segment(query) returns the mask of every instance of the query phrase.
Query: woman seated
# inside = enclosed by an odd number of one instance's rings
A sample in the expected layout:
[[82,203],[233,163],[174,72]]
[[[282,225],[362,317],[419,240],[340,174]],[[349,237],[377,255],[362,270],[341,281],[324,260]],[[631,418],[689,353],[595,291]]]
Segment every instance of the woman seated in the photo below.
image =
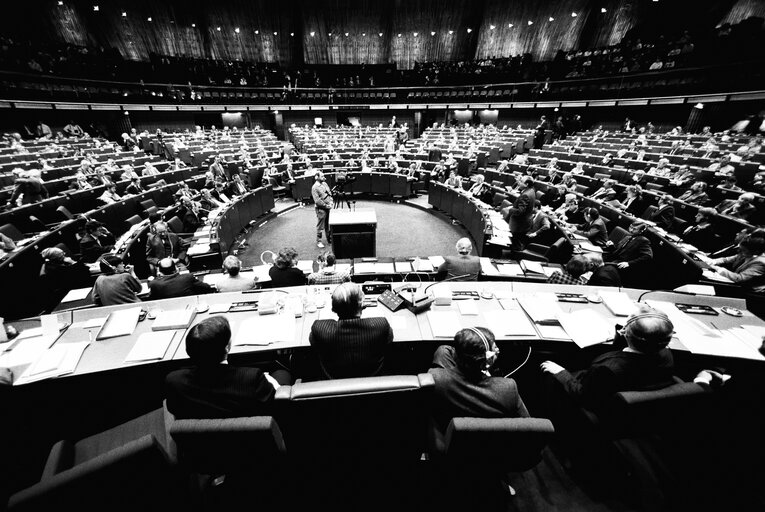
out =
[[625,197],[621,201],[617,200],[610,201],[611,205],[622,210],[626,213],[630,214],[635,217],[639,217],[645,210],[648,202],[643,197],[643,192],[641,187],[637,185],[629,185],[626,189]]
[[711,252],[718,249],[718,236],[714,233],[713,221],[717,216],[717,212],[712,208],[706,207],[702,207],[697,212],[693,223],[683,231],[681,236],[684,242],[689,244],[704,252]]
[[578,197],[572,193],[565,194],[565,201],[559,208],[555,210],[555,214],[560,218],[570,224],[584,224],[584,218],[583,211],[579,209],[578,201]]
[[280,287],[299,286],[307,284],[307,279],[303,271],[297,267],[298,257],[298,252],[293,248],[287,247],[280,250],[274,262],[274,264],[269,270],[269,275],[271,278],[271,287]]

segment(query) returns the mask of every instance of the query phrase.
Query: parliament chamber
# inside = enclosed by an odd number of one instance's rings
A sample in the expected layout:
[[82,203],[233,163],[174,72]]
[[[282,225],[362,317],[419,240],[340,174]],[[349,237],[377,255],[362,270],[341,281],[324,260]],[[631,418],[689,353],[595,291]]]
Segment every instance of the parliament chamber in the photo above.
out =
[[[294,510],[711,511],[764,509],[765,401],[765,68],[760,49],[765,41],[765,4],[752,0],[712,1],[702,9],[692,0],[505,2],[367,0],[193,3],[179,1],[113,3],[32,0],[15,6],[0,22],[0,383],[2,399],[0,509],[15,511],[75,507],[81,510],[217,510],[242,506]],[[201,361],[222,339],[225,349],[212,366],[249,376],[226,389]],[[190,415],[178,406],[182,393],[200,393],[190,403],[216,412]],[[613,361],[631,358],[643,365],[630,376],[618,376]],[[244,396],[251,415],[227,413]],[[191,386],[176,388],[178,375],[202,379]],[[443,399],[463,413],[443,415]],[[485,365],[468,379],[469,364]]]

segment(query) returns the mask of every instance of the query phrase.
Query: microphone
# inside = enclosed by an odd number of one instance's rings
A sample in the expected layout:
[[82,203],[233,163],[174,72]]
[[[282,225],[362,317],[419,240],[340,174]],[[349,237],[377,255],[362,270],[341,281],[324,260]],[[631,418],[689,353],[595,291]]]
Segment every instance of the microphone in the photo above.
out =
[[[404,302],[406,306],[412,313],[417,314],[428,310],[435,301],[435,296],[427,293],[430,288],[435,285],[446,281],[450,281],[471,276],[469,274],[465,274],[456,276],[432,283],[425,288],[422,293],[416,293],[418,287],[411,287],[405,286],[397,290],[399,296]],[[406,290],[411,292],[409,298],[405,294]]]

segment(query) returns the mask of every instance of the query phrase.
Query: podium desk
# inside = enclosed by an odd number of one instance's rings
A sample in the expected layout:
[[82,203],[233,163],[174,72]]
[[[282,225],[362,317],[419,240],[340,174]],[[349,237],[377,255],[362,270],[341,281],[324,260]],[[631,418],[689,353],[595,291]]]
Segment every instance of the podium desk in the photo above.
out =
[[334,253],[337,258],[348,258],[371,257],[376,256],[376,234],[377,220],[375,211],[370,207],[351,211],[339,210],[331,210],[329,223],[332,234],[332,245]]

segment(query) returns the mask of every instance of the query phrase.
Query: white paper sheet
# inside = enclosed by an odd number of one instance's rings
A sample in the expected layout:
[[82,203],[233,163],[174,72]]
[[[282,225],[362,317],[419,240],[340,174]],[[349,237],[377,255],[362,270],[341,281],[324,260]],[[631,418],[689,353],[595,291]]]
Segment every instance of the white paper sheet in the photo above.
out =
[[599,293],[605,306],[616,316],[628,316],[638,310],[638,307],[634,301],[624,292],[611,292],[603,291]]
[[98,339],[102,339],[120,336],[124,336],[132,334],[136,327],[141,310],[140,306],[131,308],[115,311],[110,314],[107,321],[101,329],[96,337]]
[[72,302],[85,299],[92,289],[93,288],[83,288],[79,289],[73,289],[68,292],[66,296],[62,299],[62,303]]
[[557,297],[551,292],[542,292],[519,297],[518,301],[529,316],[536,324],[558,324],[558,314],[562,312],[557,302]]
[[569,313],[559,313],[558,318],[562,326],[568,335],[578,346],[582,348],[601,343],[613,338],[614,332],[614,323],[608,321],[596,311],[589,309],[582,309]]
[[434,338],[453,338],[454,336],[462,327],[457,315],[453,312],[428,311],[427,315]]
[[530,336],[537,337],[537,333],[527,315],[519,308],[505,310],[495,310],[484,313],[484,318],[488,327],[497,337],[516,336]]
[[437,269],[440,265],[444,263],[445,259],[441,256],[429,256],[428,259],[432,266]]
[[500,263],[496,265],[499,275],[510,276],[525,276],[523,269],[520,264],[510,263]]
[[43,352],[26,370],[14,383],[14,385],[20,385],[45,379],[73,373],[84,351],[90,342],[80,342],[78,343],[72,343],[58,344]]
[[238,328],[232,344],[235,346],[242,346],[251,345],[256,346],[267,345],[278,342],[290,342],[294,341],[295,333],[295,315],[283,314],[272,315],[253,316],[242,321]]
[[147,332],[140,335],[133,347],[125,359],[125,363],[130,363],[148,361],[154,361],[163,359],[177,331],[171,330],[165,331]]
[[459,300],[455,301],[458,307],[459,311],[461,315],[479,315],[479,309],[477,303],[477,301],[468,299],[469,300]]

